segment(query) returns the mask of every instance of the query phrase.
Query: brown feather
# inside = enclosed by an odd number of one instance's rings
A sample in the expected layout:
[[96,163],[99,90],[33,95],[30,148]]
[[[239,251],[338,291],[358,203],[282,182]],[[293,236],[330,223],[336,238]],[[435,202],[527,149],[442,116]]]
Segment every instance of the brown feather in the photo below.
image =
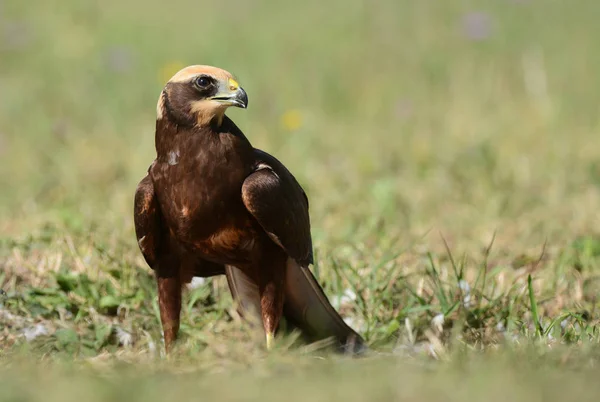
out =
[[[307,267],[313,260],[307,197],[293,175],[274,157],[253,147],[236,125],[224,115],[225,108],[217,98],[200,89],[209,87],[193,83],[198,74],[210,75],[216,80],[230,80],[230,90],[238,90],[237,84],[228,72],[208,66],[192,66],[177,73],[165,87],[158,101],[155,141],[157,157],[138,186],[135,198],[134,219],[139,246],[147,262],[156,273],[161,317],[166,346],[170,348],[177,334],[181,304],[181,286],[193,277],[226,274],[232,295],[240,302],[240,310],[247,317],[259,317],[267,335],[275,332],[284,313],[302,329],[314,338],[335,337],[343,346],[354,340],[362,345],[362,339],[346,325],[330,304]],[[245,92],[240,89],[239,94],[243,95],[243,107],[248,103]]]

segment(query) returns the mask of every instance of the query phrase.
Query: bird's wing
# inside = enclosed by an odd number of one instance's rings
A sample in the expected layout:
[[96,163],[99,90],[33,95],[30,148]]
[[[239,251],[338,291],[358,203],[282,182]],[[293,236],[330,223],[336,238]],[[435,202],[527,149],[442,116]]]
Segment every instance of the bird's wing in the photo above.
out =
[[161,242],[161,218],[157,200],[155,196],[154,187],[150,176],[146,175],[138,185],[136,191],[134,199],[134,222],[136,235],[139,247],[147,263],[151,268],[155,269],[156,267],[159,249]]
[[206,277],[225,274],[225,269],[222,264],[218,264],[201,259],[177,249],[170,241],[168,231],[164,228],[160,206],[156,197],[153,183],[149,175],[146,175],[138,185],[134,199],[134,222],[136,235],[139,247],[148,265],[155,271],[161,264],[163,270],[173,270],[180,276],[183,283],[189,282],[193,276]]
[[258,284],[246,271],[231,265],[227,265],[225,269],[228,285],[233,298],[238,304],[238,311],[246,320],[262,329],[262,322],[260,298],[260,294]]
[[301,266],[293,258],[288,258],[286,266],[284,314],[287,320],[304,331],[308,338],[312,340],[320,340],[328,338],[335,338],[339,350],[352,354],[358,354],[364,352],[367,348],[363,339],[350,327],[344,321],[330,303],[318,282],[309,269]]
[[307,266],[313,262],[308,199],[300,185],[284,165],[272,156],[257,150],[257,170],[248,176],[242,185],[242,198],[245,206],[258,222],[273,241],[285,250],[287,254],[302,265]]
[[[286,270],[284,313],[285,317],[312,339],[317,340],[332,337],[336,339],[344,350],[354,353],[362,351],[365,347],[364,342],[360,336],[347,325],[331,305],[318,282],[308,267],[313,260],[307,197],[299,184],[285,166],[273,157],[261,151],[257,151],[259,163],[255,172],[248,176],[242,187],[242,198],[247,209],[256,219],[271,239],[286,251],[289,257],[286,266],[281,268]],[[242,305],[260,306],[257,286],[238,269],[228,268],[227,277],[234,296]]]

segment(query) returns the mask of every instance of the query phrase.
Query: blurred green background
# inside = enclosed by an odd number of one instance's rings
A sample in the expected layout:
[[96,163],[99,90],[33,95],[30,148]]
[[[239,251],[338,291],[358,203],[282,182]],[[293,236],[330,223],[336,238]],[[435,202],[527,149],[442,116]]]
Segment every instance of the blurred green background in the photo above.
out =
[[[597,309],[600,292],[600,51],[600,4],[596,1],[523,0],[437,1],[429,0],[233,1],[0,0],[0,286],[7,294],[0,297],[0,359],[10,367],[14,351],[124,360],[152,359],[161,343],[152,277],[136,246],[132,220],[133,192],[154,157],[154,125],[157,96],[172,73],[189,64],[211,64],[232,72],[249,94],[249,109],[227,111],[255,146],[275,155],[290,168],[310,196],[317,275],[338,309],[373,345],[394,355],[416,350],[440,358],[453,349],[488,351],[509,340],[536,341],[545,345],[533,355],[544,355],[552,342],[580,347],[600,341]],[[257,348],[247,357],[234,346],[251,344],[239,334],[223,279],[204,282],[187,296],[183,329],[184,367],[220,368],[232,364],[252,364]],[[398,397],[391,378],[381,377],[381,399]],[[580,366],[597,367],[596,353],[585,353]],[[559,368],[572,351],[549,360]],[[289,362],[276,360],[267,377]],[[132,335],[132,342],[122,342],[119,330]],[[350,377],[360,378],[361,366],[356,364]],[[503,389],[504,379],[489,386]],[[41,333],[28,338],[32,327]]]
[[560,1],[170,1],[168,4],[138,1],[4,1],[1,4],[0,116],[2,233],[21,234],[47,219],[85,225],[92,221],[117,225],[119,230],[131,231],[131,193],[152,160],[155,102],[163,84],[181,65],[214,64],[235,73],[250,95],[250,109],[228,112],[255,144],[281,158],[309,191],[316,235],[341,239],[379,220],[386,233],[421,233],[434,227],[475,239],[495,229],[527,238],[564,235],[564,223],[575,231],[590,229],[598,223],[598,6],[592,1],[581,1],[575,7]]

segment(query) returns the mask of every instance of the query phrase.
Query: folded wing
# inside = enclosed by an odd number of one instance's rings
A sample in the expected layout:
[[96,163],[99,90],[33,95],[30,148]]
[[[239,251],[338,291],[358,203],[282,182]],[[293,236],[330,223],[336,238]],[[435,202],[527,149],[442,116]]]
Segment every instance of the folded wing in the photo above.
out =
[[[313,262],[308,200],[300,185],[289,171],[275,158],[257,149],[257,170],[246,178],[242,188],[242,198],[246,207],[273,241],[285,250],[289,256],[286,266],[280,268],[286,270],[284,315],[286,319],[299,328],[312,340],[319,340],[332,337],[337,340],[341,348],[353,353],[361,351],[365,348],[364,342],[360,336],[347,325],[331,305],[320,286],[307,266]],[[258,289],[238,270],[229,267],[227,274],[230,287],[241,305],[256,306],[259,300]]]

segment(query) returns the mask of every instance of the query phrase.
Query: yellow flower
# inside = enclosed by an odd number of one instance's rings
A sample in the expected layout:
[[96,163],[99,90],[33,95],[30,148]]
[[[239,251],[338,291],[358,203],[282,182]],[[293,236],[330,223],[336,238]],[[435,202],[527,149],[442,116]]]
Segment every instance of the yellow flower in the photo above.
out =
[[186,66],[183,63],[179,62],[169,62],[161,67],[159,74],[159,79],[161,83],[165,83],[176,73],[180,70]]
[[293,131],[299,129],[302,125],[302,116],[299,110],[292,109],[287,111],[282,115],[281,119],[281,123],[284,128],[289,131]]

